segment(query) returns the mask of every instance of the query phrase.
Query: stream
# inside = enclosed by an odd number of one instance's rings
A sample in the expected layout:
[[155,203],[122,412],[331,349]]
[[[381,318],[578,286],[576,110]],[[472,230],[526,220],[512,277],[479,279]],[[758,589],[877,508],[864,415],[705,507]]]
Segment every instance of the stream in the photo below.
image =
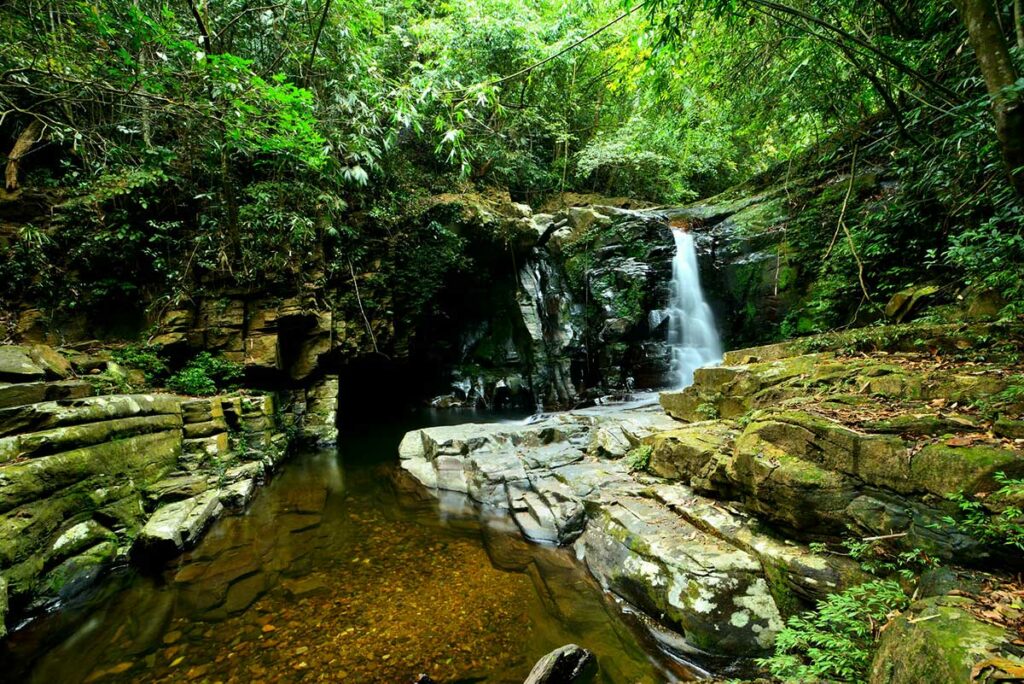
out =
[[76,600],[12,633],[0,651],[5,667],[0,678],[31,682],[168,681],[250,682],[337,681],[403,683],[424,672],[438,682],[522,682],[538,658],[565,643],[578,643],[596,653],[602,682],[663,682],[694,678],[660,653],[629,613],[601,590],[568,550],[528,544],[505,514],[482,511],[459,494],[437,500],[397,467],[397,444],[405,430],[430,424],[515,419],[508,415],[450,412],[415,415],[399,424],[366,426],[345,431],[338,450],[300,452],[292,457],[243,514],[219,519],[196,548],[148,573],[124,566]]

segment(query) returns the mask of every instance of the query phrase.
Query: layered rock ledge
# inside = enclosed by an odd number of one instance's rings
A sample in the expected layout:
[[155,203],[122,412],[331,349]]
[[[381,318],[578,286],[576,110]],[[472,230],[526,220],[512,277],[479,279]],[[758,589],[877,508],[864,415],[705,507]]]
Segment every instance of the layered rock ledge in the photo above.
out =
[[195,544],[214,519],[226,511],[244,508],[267,473],[277,467],[287,452],[288,433],[304,435],[309,441],[330,442],[336,437],[334,416],[338,378],[327,378],[308,391],[269,393],[246,392],[203,398],[154,393],[93,395],[95,388],[83,363],[73,364],[53,348],[38,346],[0,346],[0,637],[4,635],[7,611],[20,617],[75,595],[112,566],[129,558],[147,562],[161,561]]
[[400,447],[403,467],[428,488],[465,493],[482,505],[507,510],[526,537],[537,542],[573,544],[578,556],[603,585],[677,634],[656,629],[667,647],[681,654],[746,656],[769,648],[784,618],[803,599],[818,598],[860,579],[859,569],[843,559],[818,557],[803,546],[785,543],[762,528],[755,519],[699,495],[690,486],[630,472],[624,454],[653,437],[680,425],[655,409],[610,412],[582,411],[555,415],[527,424],[494,424],[428,428],[407,433]]
[[[694,386],[678,392],[661,393],[663,412],[655,408],[608,410],[599,408],[552,415],[522,423],[446,426],[408,432],[400,446],[401,465],[428,489],[464,493],[483,506],[507,510],[525,537],[539,543],[573,544],[578,557],[605,588],[644,613],[669,651],[698,659],[710,655],[751,656],[769,649],[788,615],[812,606],[814,601],[870,578],[849,557],[811,552],[810,542],[836,542],[846,536],[884,535],[906,549],[919,549],[948,563],[1013,563],[1004,553],[966,534],[947,519],[956,511],[950,495],[978,496],[993,512],[1009,504],[984,495],[997,489],[997,474],[1024,476],[1024,439],[1017,432],[1023,407],[1012,404],[1012,396],[1004,393],[1017,380],[1006,364],[992,359],[1016,346],[984,333],[950,327],[891,330],[883,342],[867,338],[814,338],[800,343],[730,352],[727,365],[697,370]],[[994,419],[990,402],[1009,395]],[[920,350],[907,352],[902,345],[915,336]],[[978,352],[970,351],[980,340],[995,340]]]

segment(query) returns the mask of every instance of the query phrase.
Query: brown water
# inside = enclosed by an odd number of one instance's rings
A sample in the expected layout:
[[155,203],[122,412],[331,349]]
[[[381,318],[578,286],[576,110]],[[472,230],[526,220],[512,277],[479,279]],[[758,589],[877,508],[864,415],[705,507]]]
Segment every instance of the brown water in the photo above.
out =
[[4,648],[0,679],[65,684],[81,682],[276,682],[327,681],[403,683],[424,672],[439,682],[522,682],[537,658],[565,643],[579,643],[596,653],[603,682],[663,682],[686,676],[663,659],[566,551],[522,542],[507,518],[481,511],[457,495],[438,502],[397,468],[395,450],[400,431],[377,429],[344,440],[340,450],[298,454],[242,514],[218,521],[197,548],[152,574],[123,569],[100,584],[90,595],[12,634]]

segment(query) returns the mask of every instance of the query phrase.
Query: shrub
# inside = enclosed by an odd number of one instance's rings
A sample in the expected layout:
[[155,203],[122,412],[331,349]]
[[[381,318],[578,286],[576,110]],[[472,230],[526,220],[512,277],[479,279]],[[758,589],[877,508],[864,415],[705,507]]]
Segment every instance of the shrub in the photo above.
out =
[[207,352],[202,352],[196,356],[183,368],[169,378],[168,385],[171,389],[184,394],[203,396],[215,394],[219,391],[232,388],[237,386],[237,381],[243,376],[243,369],[241,365],[212,355]]
[[[989,512],[980,500],[966,496],[962,491],[948,497],[956,503],[960,513],[959,517],[945,516],[944,521],[954,526],[959,530],[978,539],[983,542],[996,545],[1011,546],[1024,551],[1024,510],[1018,505],[1012,503],[999,512],[994,514]],[[1004,472],[1000,471],[994,474],[995,481],[1001,485],[1000,489],[987,497],[991,500],[998,499],[1019,500],[1024,497],[1024,479],[1010,479]]]
[[775,653],[770,657],[757,660],[759,665],[781,680],[802,682],[828,680],[847,682],[864,681],[871,660],[873,645],[881,626],[885,624],[892,612],[904,609],[910,600],[896,580],[878,580],[856,586],[818,602],[816,609],[791,617],[776,639]]
[[112,355],[115,361],[125,367],[142,371],[148,384],[153,384],[165,378],[169,370],[165,362],[159,355],[159,346],[131,344],[123,348],[113,351]]

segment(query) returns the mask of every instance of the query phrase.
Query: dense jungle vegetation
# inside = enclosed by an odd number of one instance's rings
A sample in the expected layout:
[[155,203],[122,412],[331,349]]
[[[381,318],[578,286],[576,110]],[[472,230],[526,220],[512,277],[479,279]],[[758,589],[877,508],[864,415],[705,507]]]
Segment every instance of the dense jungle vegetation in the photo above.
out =
[[[126,302],[177,298],[211,279],[239,284],[339,280],[377,264],[393,289],[424,306],[442,273],[459,262],[461,244],[437,225],[409,222],[419,200],[440,192],[499,189],[534,207],[563,192],[626,196],[672,205],[710,196],[740,181],[884,172],[891,191],[882,198],[838,191],[827,217],[794,226],[795,241],[821,257],[810,306],[828,311],[860,293],[851,286],[862,272],[866,291],[890,292],[910,280],[982,284],[1001,293],[1009,316],[1021,311],[1024,252],[1020,202],[1024,130],[1019,74],[1024,43],[1018,3],[989,0],[808,0],[788,5],[768,0],[566,0],[420,0],[120,1],[10,0],[0,10],[6,45],[0,53],[0,145],[7,157],[0,301],[40,301],[54,310],[98,309]],[[814,329],[829,328],[836,317],[818,316]]]

